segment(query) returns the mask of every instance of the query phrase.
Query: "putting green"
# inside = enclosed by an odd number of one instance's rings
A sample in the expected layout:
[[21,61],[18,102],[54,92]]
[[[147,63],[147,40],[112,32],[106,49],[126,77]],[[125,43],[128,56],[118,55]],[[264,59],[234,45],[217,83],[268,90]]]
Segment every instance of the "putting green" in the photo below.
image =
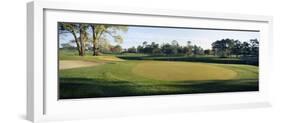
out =
[[237,74],[235,71],[225,68],[210,64],[202,63],[182,62],[172,62],[160,61],[162,62],[156,61],[145,61],[147,62],[142,62],[136,65],[132,70],[133,73],[146,78],[158,80],[178,81],[187,80],[227,80],[235,78]]

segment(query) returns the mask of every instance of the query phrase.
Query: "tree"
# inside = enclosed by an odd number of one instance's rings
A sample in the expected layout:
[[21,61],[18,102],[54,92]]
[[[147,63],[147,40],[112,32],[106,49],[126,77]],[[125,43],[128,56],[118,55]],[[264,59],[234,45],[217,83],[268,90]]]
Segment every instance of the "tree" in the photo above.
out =
[[212,47],[214,52],[215,50],[215,55],[217,55],[221,57],[229,57],[227,56],[231,55],[231,49],[232,49],[234,45],[233,44],[233,40],[231,39],[221,39],[223,40],[218,40],[212,43]]
[[194,45],[193,48],[193,54],[196,55],[203,55],[204,53],[203,47],[202,49],[200,46]]
[[249,53],[253,56],[254,56],[258,57],[259,53],[259,41],[256,39],[250,39],[250,41],[251,53]]
[[245,56],[249,55],[251,51],[250,46],[251,45],[247,42],[243,42],[242,45],[241,50],[241,54]]
[[76,45],[76,48],[78,52],[79,56],[83,56],[85,53],[86,41],[87,43],[88,38],[87,34],[88,24],[81,24],[65,23],[60,23],[58,24],[59,28],[59,34],[68,33],[72,34],[73,38],[74,36],[74,41]]
[[[99,45],[97,46],[99,51],[99,52],[106,53],[111,53],[111,49],[110,51],[111,47],[113,47],[107,40],[101,39],[100,40],[96,45]],[[91,45],[91,49],[92,47],[91,51],[93,51],[93,47],[92,46],[94,45]]]
[[118,32],[127,32],[128,30],[127,26],[121,26],[111,25],[97,24],[99,25],[95,24],[90,24],[91,30],[92,28],[92,33],[93,55],[94,56],[98,55],[99,50],[97,46],[98,42],[102,39],[101,38],[105,39],[109,37],[113,38],[115,42],[120,43],[124,40],[123,39],[120,33]]
[[164,44],[161,46],[161,48],[162,53],[163,53],[167,55],[174,53],[172,51],[173,48],[171,47],[173,46],[168,43]]
[[159,46],[159,44],[157,44],[154,42],[152,42],[150,46],[151,52],[149,53],[154,54],[160,54],[161,52]]
[[111,51],[113,53],[121,53],[122,51],[122,47],[119,45],[117,45],[113,47],[112,46]]
[[234,42],[233,40],[233,46],[231,50],[232,54],[237,56],[235,57],[237,57],[242,54],[241,53],[242,44],[239,40],[235,40]]
[[138,50],[134,47],[128,48],[128,51],[126,52],[131,53],[136,53],[137,51]]
[[85,55],[85,51],[86,43],[88,39],[88,37],[87,30],[89,25],[87,24],[79,24],[79,28],[80,38],[79,36],[80,46],[81,56],[84,56]]
[[137,53],[144,53],[143,50],[144,52],[144,48],[143,47],[139,45],[137,48]]
[[71,35],[75,38],[74,39],[76,45],[76,48],[78,52],[79,56],[82,56],[81,45],[78,38],[77,34],[79,31],[79,26],[78,24],[66,23],[60,23],[58,24],[59,28],[59,34],[62,34],[67,32],[71,34],[73,34]]
[[143,47],[146,47],[147,43],[147,41],[144,41],[143,43]]
[[93,50],[92,48],[93,52],[93,56],[99,55],[98,54],[97,51],[98,53],[97,49],[97,45],[96,34],[97,36],[95,29],[96,29],[94,24],[90,24],[90,25],[92,32],[92,40]]
[[211,55],[212,54],[212,50],[208,49],[206,49],[205,51],[204,49],[204,54],[207,55]]
[[188,56],[192,55],[193,50],[193,46],[191,45],[191,41],[187,41],[187,46],[186,53]]
[[171,42],[172,50],[172,54],[177,55],[175,54],[179,54],[178,53],[179,46],[178,41],[174,40]]

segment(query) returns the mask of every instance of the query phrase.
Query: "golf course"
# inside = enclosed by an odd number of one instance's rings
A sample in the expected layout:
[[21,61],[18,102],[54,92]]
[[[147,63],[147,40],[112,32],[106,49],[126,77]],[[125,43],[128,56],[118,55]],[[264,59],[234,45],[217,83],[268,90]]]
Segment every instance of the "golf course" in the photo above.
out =
[[[86,56],[81,60],[77,60],[75,56],[61,58],[61,62],[68,61],[73,63],[68,66],[78,66],[71,69],[70,67],[60,68],[60,98],[64,99],[75,98],[105,97],[128,96],[155,95],[172,94],[204,93],[219,92],[248,91],[258,91],[258,67],[251,65],[226,64],[191,62],[173,61],[139,60],[124,60],[114,56],[100,56],[96,57]],[[87,63],[85,66],[79,66],[75,64]]]
[[59,99],[101,98],[110,97],[139,96],[185,94],[235,92],[259,91],[259,31],[243,30],[214,29],[175,27],[162,27],[127,25],[84,23],[58,22],[58,91]]

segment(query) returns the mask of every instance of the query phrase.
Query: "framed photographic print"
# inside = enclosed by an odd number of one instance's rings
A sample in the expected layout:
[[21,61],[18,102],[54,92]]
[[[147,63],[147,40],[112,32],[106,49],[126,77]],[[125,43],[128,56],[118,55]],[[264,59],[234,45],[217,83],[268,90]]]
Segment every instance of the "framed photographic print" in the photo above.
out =
[[268,92],[267,86],[270,81],[271,56],[272,36],[272,17],[266,16],[248,15],[170,10],[159,10],[98,6],[92,3],[69,3],[35,1],[27,4],[27,23],[27,46],[28,52],[27,65],[28,69],[27,74],[28,81],[27,114],[29,120],[33,121],[82,118],[87,117],[105,117],[132,114],[151,113],[157,113],[181,111],[259,107],[270,106],[267,97]]

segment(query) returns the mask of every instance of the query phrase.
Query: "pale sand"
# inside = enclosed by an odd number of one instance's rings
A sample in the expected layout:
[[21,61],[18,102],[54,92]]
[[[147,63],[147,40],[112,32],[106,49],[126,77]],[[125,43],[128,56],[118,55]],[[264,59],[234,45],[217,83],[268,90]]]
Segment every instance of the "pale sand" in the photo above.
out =
[[59,63],[59,68],[60,70],[67,69],[75,68],[86,67],[99,65],[104,63],[98,63],[86,61],[74,60],[60,60]]

